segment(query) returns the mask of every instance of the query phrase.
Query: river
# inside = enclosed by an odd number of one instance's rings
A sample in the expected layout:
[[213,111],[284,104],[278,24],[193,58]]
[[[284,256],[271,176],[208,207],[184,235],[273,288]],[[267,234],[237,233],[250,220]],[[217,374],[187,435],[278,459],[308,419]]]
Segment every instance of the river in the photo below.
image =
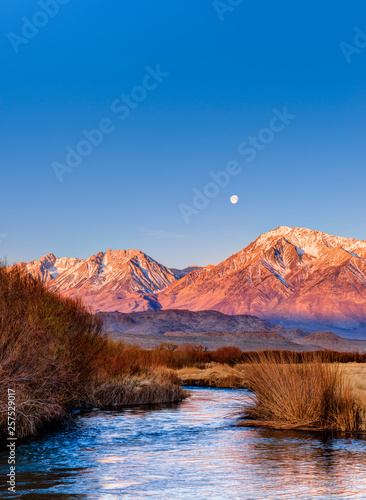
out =
[[[51,499],[129,500],[146,499],[172,500],[267,499],[311,500],[320,499],[366,499],[366,440],[326,438],[317,434],[241,428],[235,427],[239,412],[248,402],[248,393],[244,390],[189,388],[191,396],[180,404],[112,411],[95,410],[77,415],[75,427],[50,433],[37,440],[20,445],[17,449],[17,495],[5,494],[0,498]],[[2,478],[8,471],[6,452],[1,452],[0,459]]]

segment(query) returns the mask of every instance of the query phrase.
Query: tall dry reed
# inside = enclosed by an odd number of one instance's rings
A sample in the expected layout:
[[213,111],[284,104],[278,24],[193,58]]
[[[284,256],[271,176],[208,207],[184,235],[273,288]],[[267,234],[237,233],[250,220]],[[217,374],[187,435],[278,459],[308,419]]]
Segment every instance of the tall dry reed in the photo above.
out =
[[269,352],[256,354],[246,367],[245,374],[247,385],[254,391],[253,404],[247,413],[248,418],[265,422],[272,426],[287,428],[308,428],[338,431],[359,431],[362,426],[363,408],[356,398],[349,382],[346,381],[340,364],[320,362],[316,356],[301,363],[290,362],[287,356],[282,358]]

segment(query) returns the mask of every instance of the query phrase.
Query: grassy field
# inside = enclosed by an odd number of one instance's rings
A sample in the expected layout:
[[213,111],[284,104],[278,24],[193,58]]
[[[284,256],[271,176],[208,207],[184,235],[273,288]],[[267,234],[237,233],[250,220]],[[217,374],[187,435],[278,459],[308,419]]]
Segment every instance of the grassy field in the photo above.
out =
[[366,363],[346,363],[342,365],[346,377],[350,382],[356,394],[366,407]]

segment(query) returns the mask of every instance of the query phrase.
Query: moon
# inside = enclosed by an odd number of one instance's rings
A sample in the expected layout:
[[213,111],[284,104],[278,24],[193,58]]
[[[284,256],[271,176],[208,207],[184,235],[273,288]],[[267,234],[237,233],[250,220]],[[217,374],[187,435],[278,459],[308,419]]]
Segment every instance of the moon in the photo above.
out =
[[230,198],[230,202],[233,204],[236,204],[237,203],[239,199],[237,195],[232,195]]

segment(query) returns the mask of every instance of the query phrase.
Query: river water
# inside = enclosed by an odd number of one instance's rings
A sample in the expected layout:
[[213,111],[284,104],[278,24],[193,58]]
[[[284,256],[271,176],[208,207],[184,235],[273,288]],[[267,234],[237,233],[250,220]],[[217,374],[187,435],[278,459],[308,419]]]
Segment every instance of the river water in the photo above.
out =
[[[93,411],[78,415],[76,427],[47,434],[41,439],[17,447],[17,495],[0,493],[0,498],[51,499],[89,499],[118,500],[157,499],[161,500],[278,499],[300,500],[329,499],[366,499],[366,440],[325,438],[317,434],[240,428],[234,426],[238,413],[248,402],[248,393],[244,390],[189,388],[192,395],[181,404],[148,408],[138,408],[121,411]],[[1,452],[0,459],[2,478],[8,471],[6,452]]]

